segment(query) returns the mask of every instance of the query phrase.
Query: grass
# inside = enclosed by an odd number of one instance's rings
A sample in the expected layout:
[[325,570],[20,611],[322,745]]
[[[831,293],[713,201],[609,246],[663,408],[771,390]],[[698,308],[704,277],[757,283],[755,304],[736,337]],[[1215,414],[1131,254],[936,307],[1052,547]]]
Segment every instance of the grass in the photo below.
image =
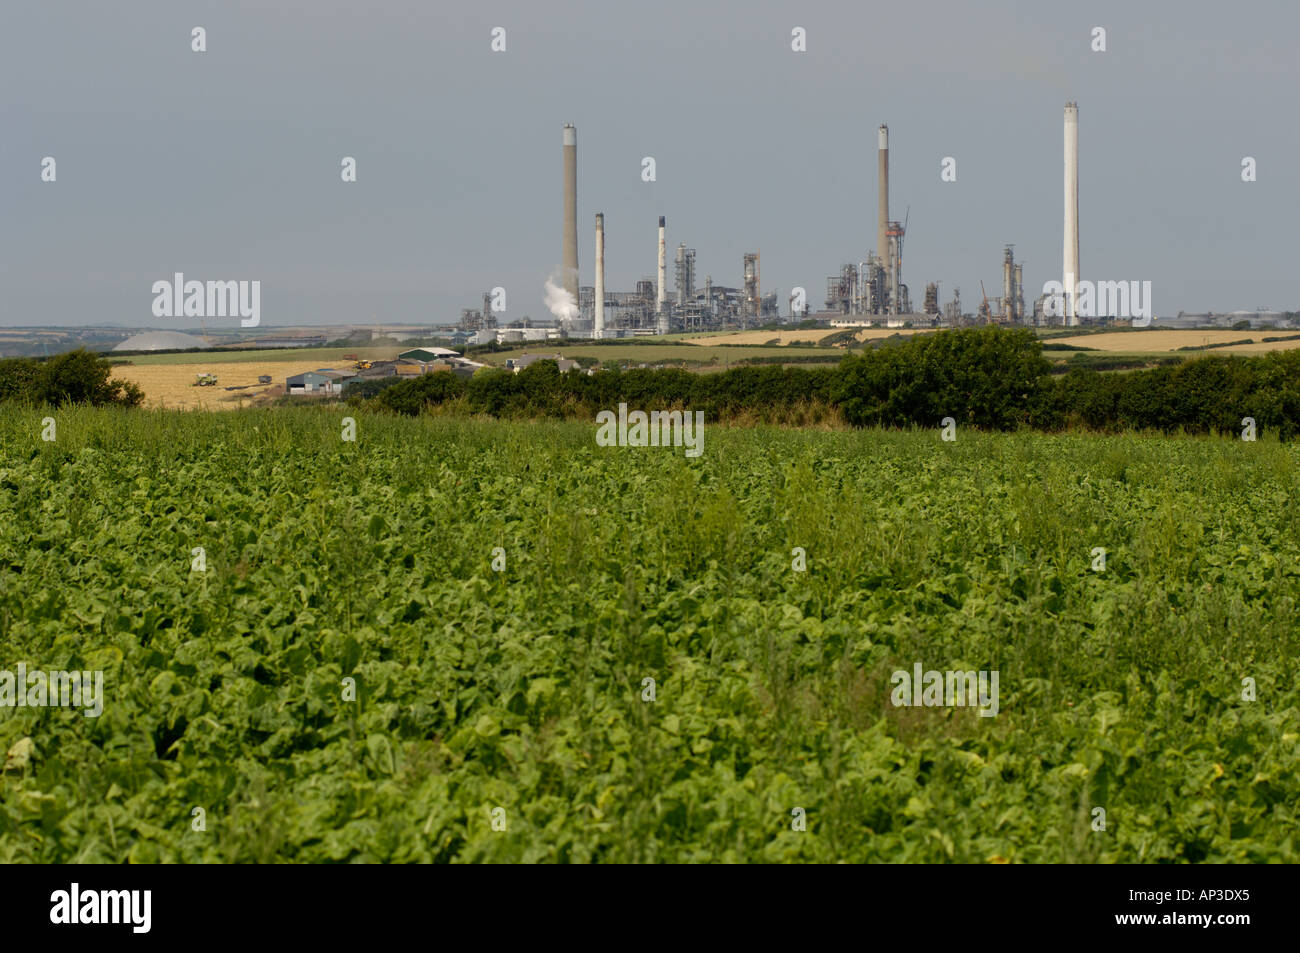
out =
[[318,366],[330,366],[331,362],[341,363],[345,354],[357,354],[361,359],[376,360],[391,360],[404,349],[396,346],[378,347],[267,348],[244,350],[217,350],[130,355],[123,358],[136,365],[170,365],[191,364],[214,365],[223,363],[301,361],[318,362]]
[[[772,358],[781,354],[775,347],[732,345],[711,346],[703,345],[669,344],[660,345],[646,344],[621,346],[616,344],[584,345],[570,345],[553,342],[533,342],[516,350],[478,355],[476,359],[489,363],[504,364],[506,359],[525,353],[560,354],[570,359],[582,356],[594,357],[604,364],[620,363],[643,364],[690,362],[700,364],[733,364],[752,358]],[[790,348],[792,353],[801,356],[819,356],[833,362],[844,356],[841,349],[806,347]]]
[[[596,447],[592,425],[356,416],[357,442],[340,440],[343,410],[300,408],[215,415],[102,410],[14,411],[0,418],[0,626],[6,663],[105,670],[105,714],[96,720],[68,710],[0,708],[0,751],[30,737],[35,754],[0,777],[0,861],[635,861],[1296,862],[1298,851],[1300,509],[1294,506],[1300,450],[1269,441],[964,433],[944,444],[934,432],[818,432],[708,427],[700,459],[671,450]],[[890,704],[890,674],[923,666],[1000,672],[1000,715]],[[56,418],[57,440],[41,441],[42,416]],[[207,831],[191,829],[193,807],[205,808]],[[807,831],[791,830],[793,809],[805,809]],[[193,548],[202,546],[207,571],[192,572]],[[794,548],[806,551],[807,572],[792,569]],[[1095,547],[1106,548],[1105,571],[1092,571]]]

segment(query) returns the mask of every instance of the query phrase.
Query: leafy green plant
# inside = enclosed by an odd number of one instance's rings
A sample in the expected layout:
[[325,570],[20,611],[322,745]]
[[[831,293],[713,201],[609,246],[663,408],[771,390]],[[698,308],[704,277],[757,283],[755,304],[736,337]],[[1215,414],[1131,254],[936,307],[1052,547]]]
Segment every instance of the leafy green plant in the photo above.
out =
[[[931,430],[794,431],[710,426],[703,456],[595,445],[592,424],[470,420],[357,412],[357,443],[339,440],[339,412],[316,408],[190,414],[71,407],[57,410],[58,441],[40,441],[42,412],[17,410],[0,417],[0,662],[105,672],[103,716],[56,708],[0,708],[0,859],[9,862],[699,862],[1296,862],[1297,852],[1300,573],[1299,450],[1276,441],[963,432],[944,445]],[[893,707],[889,673],[913,666],[1000,671],[1000,714],[983,719],[970,709]],[[1107,549],[1105,571],[1091,569],[1093,547]],[[1094,808],[1105,808],[1106,831],[1092,830]],[[807,830],[792,829],[793,808],[805,810]],[[202,546],[207,571],[194,571],[192,549]]]

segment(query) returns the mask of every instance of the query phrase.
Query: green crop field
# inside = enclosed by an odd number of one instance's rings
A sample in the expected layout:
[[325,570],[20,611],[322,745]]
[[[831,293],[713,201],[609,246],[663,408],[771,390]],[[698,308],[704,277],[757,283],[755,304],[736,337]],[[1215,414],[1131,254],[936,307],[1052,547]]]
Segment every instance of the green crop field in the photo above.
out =
[[[306,408],[203,414],[111,410],[5,411],[0,429],[0,668],[103,671],[102,715],[71,708],[0,707],[0,861],[510,861],[1251,862],[1300,860],[1300,624],[1300,513],[1295,505],[1300,450],[1274,441],[968,433],[946,444],[935,431],[802,431],[709,427],[698,459],[672,448],[597,447],[592,424],[486,422]],[[893,673],[916,667],[997,673],[997,708],[894,705]],[[356,442],[341,440],[343,413],[356,415]]]

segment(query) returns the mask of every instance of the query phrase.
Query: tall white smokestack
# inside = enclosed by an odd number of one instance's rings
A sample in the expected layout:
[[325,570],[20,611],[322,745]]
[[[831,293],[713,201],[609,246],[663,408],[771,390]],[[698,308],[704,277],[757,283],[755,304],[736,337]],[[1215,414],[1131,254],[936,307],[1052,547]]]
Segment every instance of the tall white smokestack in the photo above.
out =
[[889,150],[887,125],[881,124],[878,130],[878,225],[877,254],[881,257],[884,273],[885,294],[882,300],[888,302],[893,299],[889,291],[893,283],[893,269],[889,238],[887,234],[889,218]]
[[578,302],[579,279],[577,241],[576,134],[576,128],[571,124],[565,124],[563,128],[562,148],[563,166],[563,221],[561,275],[564,289],[571,295],[574,305]]
[[1064,232],[1063,255],[1063,284],[1065,291],[1065,322],[1070,326],[1078,325],[1076,292],[1079,279],[1078,171],[1078,110],[1076,102],[1067,102],[1064,112]]
[[605,247],[603,213],[596,213],[596,264],[594,298],[594,338],[603,338],[604,323],[605,275]]
[[665,228],[666,221],[664,216],[660,216],[658,227],[658,262],[657,285],[657,313],[663,313],[666,303],[666,251]]

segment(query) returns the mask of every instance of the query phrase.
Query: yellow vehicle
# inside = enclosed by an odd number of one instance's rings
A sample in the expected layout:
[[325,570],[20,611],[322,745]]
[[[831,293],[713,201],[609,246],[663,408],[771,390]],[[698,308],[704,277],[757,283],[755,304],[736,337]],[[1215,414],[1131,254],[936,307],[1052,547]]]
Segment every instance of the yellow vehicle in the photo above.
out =
[[215,386],[217,383],[217,376],[212,373],[202,373],[196,375],[196,380],[193,386]]
[[358,360],[354,365],[354,369],[370,369],[372,366],[372,362],[367,360]]

